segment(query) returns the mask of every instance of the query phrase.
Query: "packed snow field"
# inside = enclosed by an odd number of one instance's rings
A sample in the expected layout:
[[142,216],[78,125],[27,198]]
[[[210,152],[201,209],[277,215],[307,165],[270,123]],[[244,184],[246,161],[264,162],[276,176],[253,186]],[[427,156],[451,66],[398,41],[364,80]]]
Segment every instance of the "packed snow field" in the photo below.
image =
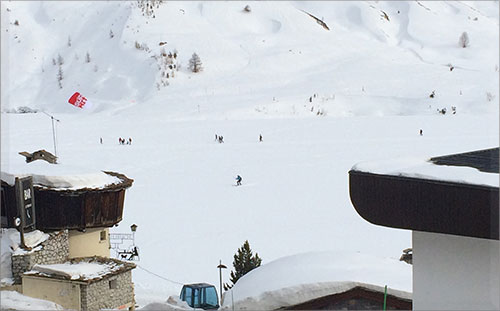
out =
[[[397,260],[404,249],[411,246],[411,232],[370,225],[356,213],[349,200],[348,171],[359,162],[411,157],[425,160],[429,157],[498,146],[498,25],[498,1],[480,2],[201,2],[156,2],[153,14],[143,16],[140,2],[2,2],[1,157],[2,170],[18,162],[18,151],[53,150],[51,118],[42,113],[15,113],[21,106],[56,116],[57,150],[60,165],[96,173],[103,170],[120,172],[135,180],[126,195],[123,221],[111,231],[128,233],[130,224],[137,224],[136,242],[140,250],[140,260],[133,274],[138,305],[164,301],[171,295],[179,294],[181,283],[200,282],[218,284],[218,260],[230,267],[236,250],[246,239],[266,264],[281,257],[319,251],[354,252]],[[66,102],[77,90],[93,104],[91,109],[79,109]],[[192,53],[198,53],[205,69],[197,74],[189,71],[188,66]],[[165,69],[162,51],[176,53],[175,69]],[[466,31],[471,41],[465,49],[459,46],[459,36]],[[324,29],[303,10],[323,20],[331,30]],[[132,138],[132,145],[118,145],[118,138]],[[242,187],[235,187],[235,175],[243,176]],[[224,136],[224,143],[215,142],[215,134]],[[252,12],[242,11],[247,3]],[[444,116],[436,110],[446,108]],[[225,283],[230,273],[224,272]]]

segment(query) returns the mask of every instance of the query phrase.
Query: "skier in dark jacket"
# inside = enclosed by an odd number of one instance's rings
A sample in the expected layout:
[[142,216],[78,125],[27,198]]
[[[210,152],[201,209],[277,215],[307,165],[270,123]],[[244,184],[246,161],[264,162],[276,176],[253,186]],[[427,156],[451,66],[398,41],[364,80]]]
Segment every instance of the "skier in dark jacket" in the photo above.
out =
[[236,178],[237,184],[237,185],[241,185],[242,177],[239,175],[238,174]]

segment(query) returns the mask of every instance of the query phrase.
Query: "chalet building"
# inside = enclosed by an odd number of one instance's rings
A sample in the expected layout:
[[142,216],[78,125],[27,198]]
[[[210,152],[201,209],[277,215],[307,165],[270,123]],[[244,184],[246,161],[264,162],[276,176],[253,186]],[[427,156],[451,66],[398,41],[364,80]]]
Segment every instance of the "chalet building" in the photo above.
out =
[[499,230],[499,148],[489,149],[437,157],[419,162],[398,160],[382,163],[360,163],[353,167],[349,174],[350,197],[354,207],[361,217],[373,224],[394,228],[412,230],[413,302],[413,310],[500,310],[500,253]]
[[[283,310],[382,310],[384,306],[384,291],[383,287],[378,290],[361,286],[357,286],[342,292],[324,296],[291,306],[283,308]],[[412,310],[412,299],[407,296],[393,294],[389,294],[385,296],[386,310]]]
[[262,265],[245,275],[229,290],[223,293],[220,310],[383,310],[385,305],[385,310],[412,310],[411,266],[392,257],[384,257],[376,256],[359,251],[335,251],[312,252],[283,257]]
[[[12,254],[12,271],[15,289],[28,296],[50,300],[70,309],[85,310],[98,310],[102,308],[135,307],[131,271],[135,265],[109,258],[110,254],[109,228],[118,224],[122,219],[125,191],[134,181],[122,174],[111,172],[100,172],[92,174],[65,176],[54,176],[52,170],[56,170],[62,164],[54,165],[48,161],[45,174],[28,174],[30,162],[14,167],[22,173],[4,172],[2,167],[1,194],[1,228],[16,228],[21,231],[28,232],[38,230],[48,234],[48,238],[34,249],[20,249]],[[79,278],[69,278],[58,270],[58,265],[75,265],[89,260],[104,267],[121,267],[110,271],[101,273],[99,277]],[[118,293],[124,299],[109,299],[113,293]],[[104,283],[108,284],[110,292],[104,290]],[[29,205],[23,205],[25,198],[29,198]],[[79,182],[72,184],[73,179]],[[26,189],[24,183],[29,184]]]

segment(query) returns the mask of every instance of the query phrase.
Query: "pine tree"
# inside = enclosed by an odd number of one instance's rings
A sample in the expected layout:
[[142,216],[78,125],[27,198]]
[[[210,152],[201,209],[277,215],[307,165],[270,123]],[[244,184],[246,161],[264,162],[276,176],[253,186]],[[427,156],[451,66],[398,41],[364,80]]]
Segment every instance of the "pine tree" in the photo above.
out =
[[196,73],[203,70],[201,61],[199,56],[195,53],[194,52],[190,60],[189,61],[189,68],[191,71]]
[[224,284],[224,289],[227,290],[233,287],[234,284],[243,276],[252,270],[260,266],[262,261],[259,257],[257,253],[253,256],[248,240],[246,240],[240,249],[239,248],[234,256],[233,266],[235,271],[230,271],[230,280],[233,284],[232,285]]
[[63,77],[63,73],[62,66],[60,65],[58,70],[57,77],[58,84],[61,90],[63,88],[62,83]]
[[459,45],[463,48],[467,48],[465,47],[469,46],[469,38],[467,32],[463,32],[461,36],[459,38]]

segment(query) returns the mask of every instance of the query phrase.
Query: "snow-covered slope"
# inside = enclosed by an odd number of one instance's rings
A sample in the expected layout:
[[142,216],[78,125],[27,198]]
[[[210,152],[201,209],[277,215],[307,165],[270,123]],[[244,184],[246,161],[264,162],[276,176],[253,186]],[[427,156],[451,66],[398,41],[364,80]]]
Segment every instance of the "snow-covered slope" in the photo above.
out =
[[[129,108],[131,114],[147,111],[153,113],[161,109],[166,117],[202,114],[236,118],[266,115],[315,115],[318,110],[330,115],[417,115],[435,113],[438,108],[456,106],[460,112],[489,112],[498,108],[494,101],[488,102],[486,92],[498,98],[498,1],[470,2],[369,1],[365,2],[267,2],[155,2],[150,16],[142,11],[145,1],[115,2],[12,2],[2,1],[2,109],[28,106],[54,112],[79,112],[65,102],[75,91],[79,91],[97,106],[96,111]],[[180,71],[173,70],[176,77],[164,78],[171,85],[156,87],[161,81],[161,74],[154,56],[158,56],[163,48],[166,53],[176,51]],[[194,52],[200,55],[204,69],[203,73],[195,74],[188,72],[188,62]],[[470,47],[460,48],[457,40],[464,30],[470,37]],[[61,89],[57,82],[59,54],[63,59]],[[331,30],[326,30],[305,12],[322,19]],[[427,97],[434,89],[437,95],[432,101]],[[246,4],[251,5],[251,12],[242,11]],[[318,95],[310,104],[309,96]],[[137,50],[136,43],[147,48]]]

